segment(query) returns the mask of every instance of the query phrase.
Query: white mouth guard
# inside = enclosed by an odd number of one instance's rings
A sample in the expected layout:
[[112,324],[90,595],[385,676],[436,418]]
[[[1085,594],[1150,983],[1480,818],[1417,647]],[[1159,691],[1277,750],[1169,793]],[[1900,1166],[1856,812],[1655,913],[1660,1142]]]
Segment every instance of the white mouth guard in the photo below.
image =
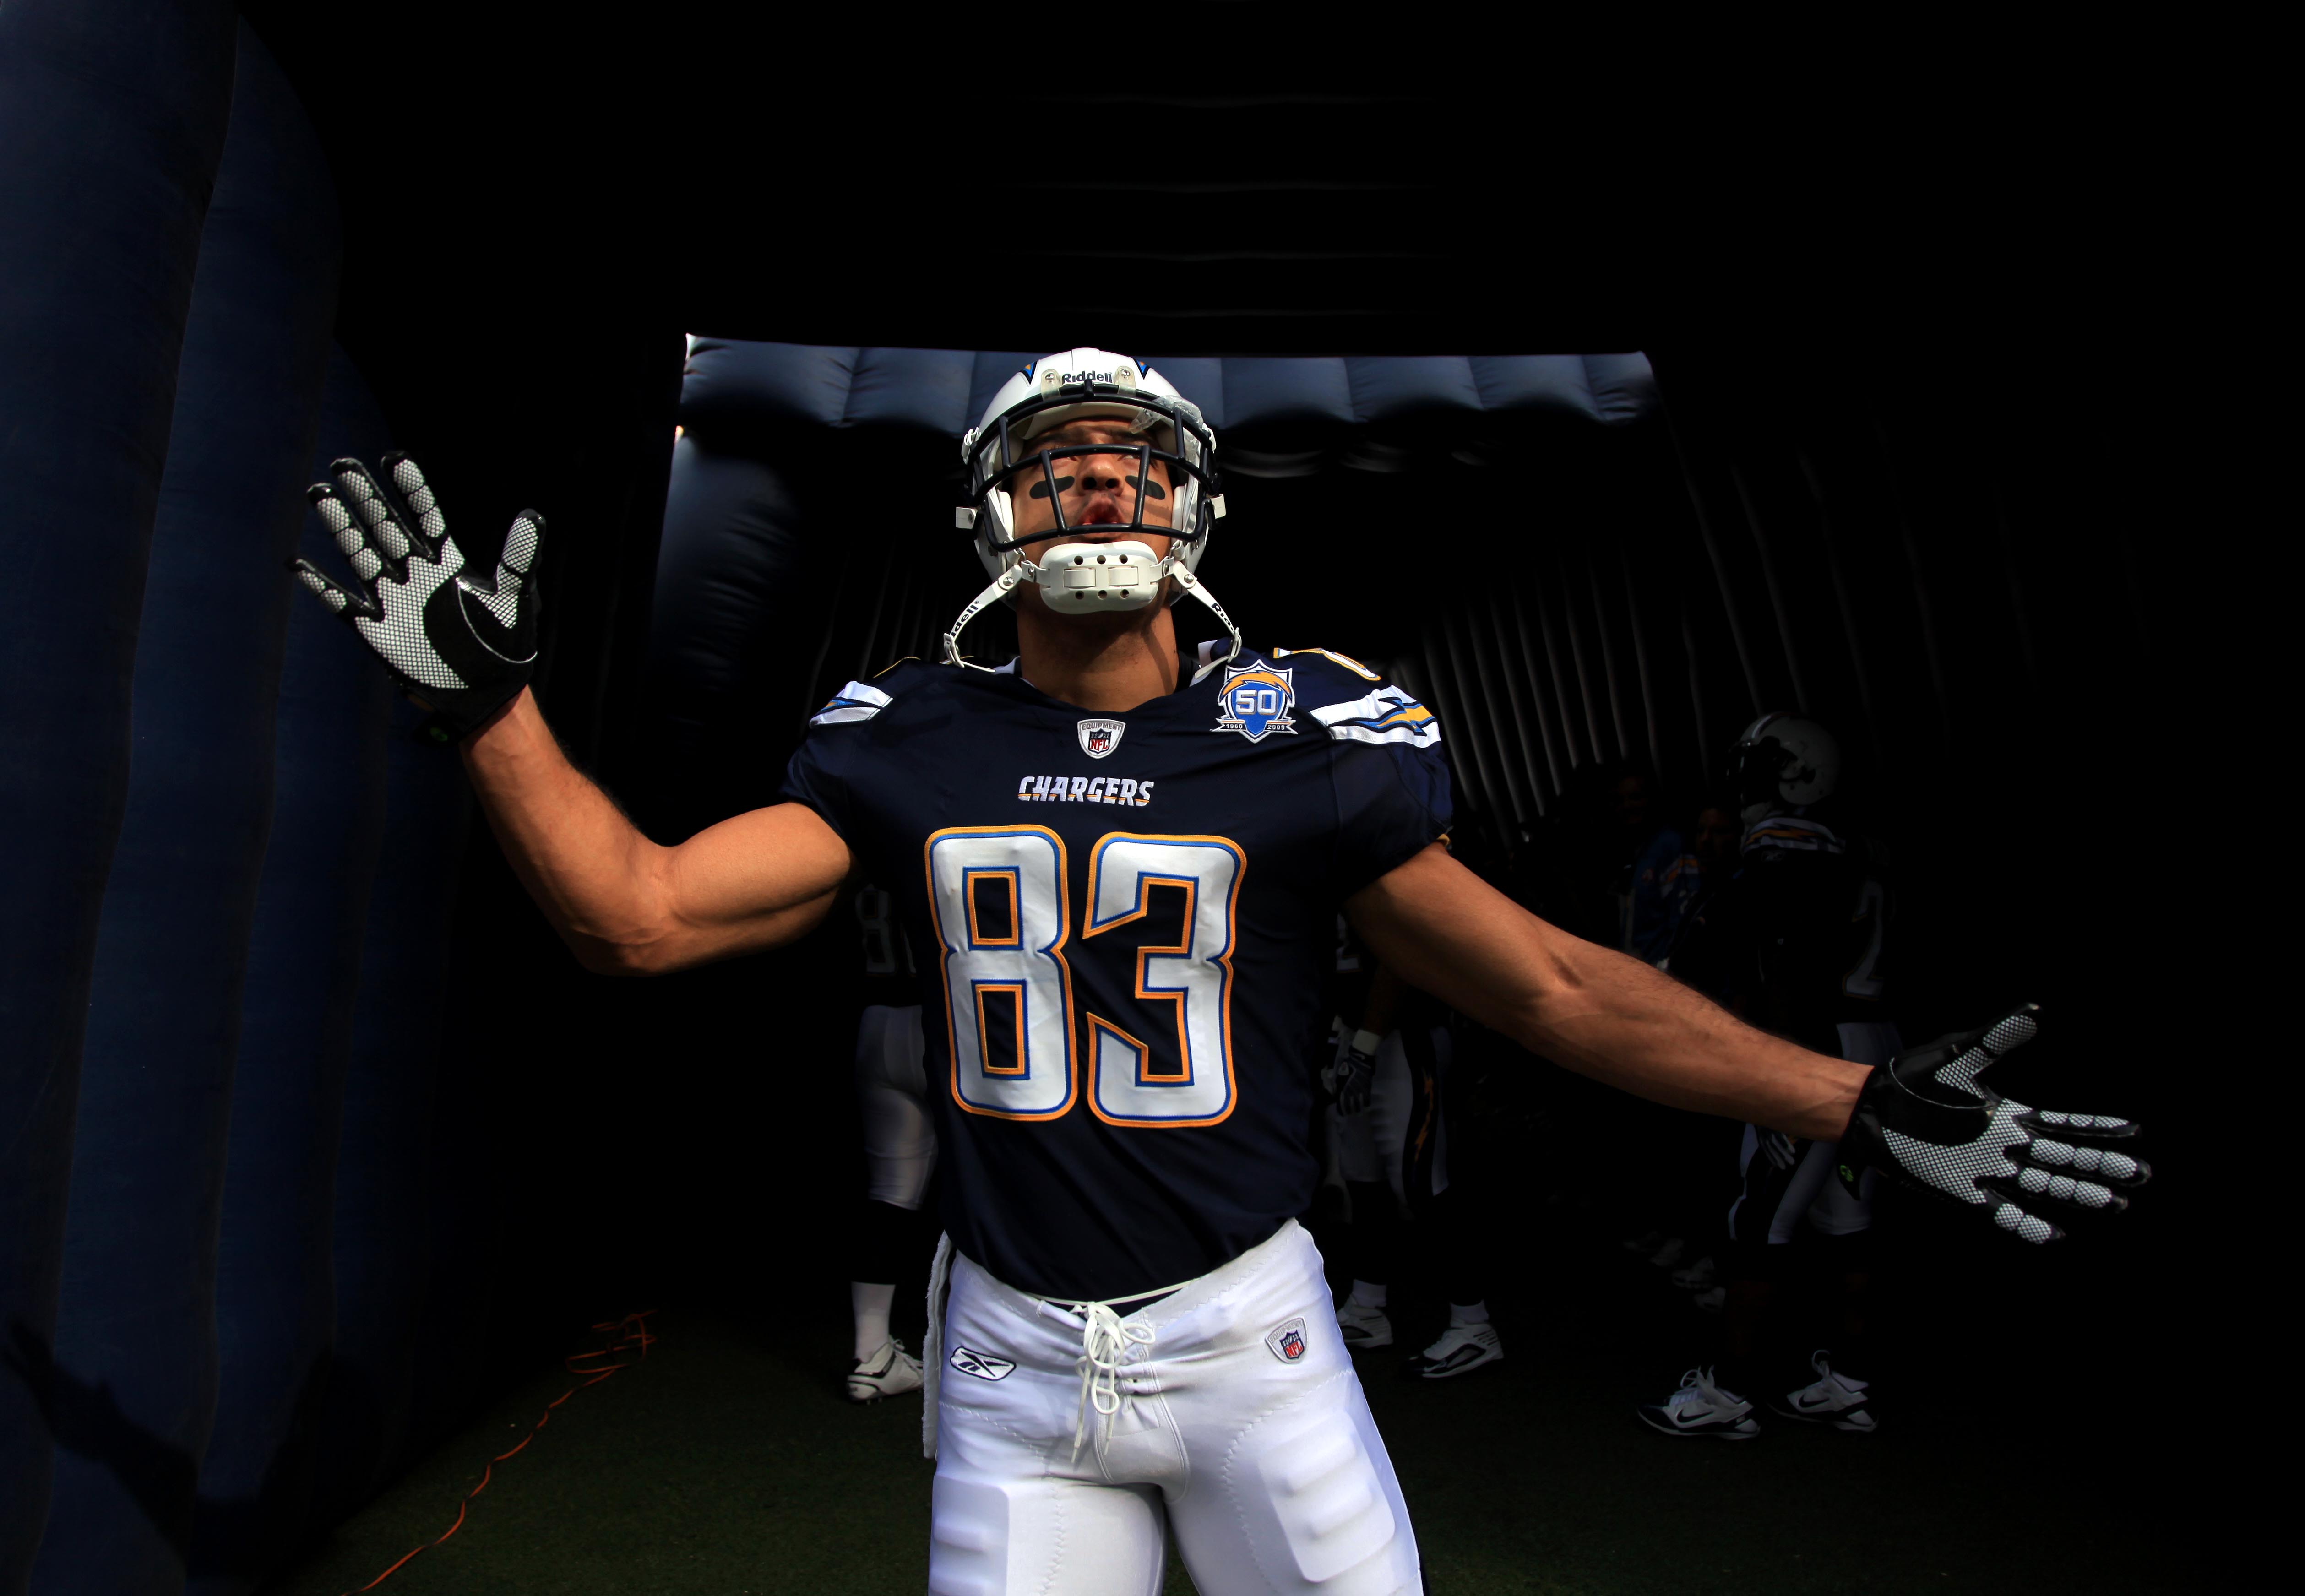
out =
[[1154,601],[1164,578],[1176,562],[1174,549],[1168,557],[1155,556],[1147,544],[1134,539],[1105,543],[1062,543],[1051,548],[1038,565],[1026,562],[1020,566],[1042,590],[1044,601],[1053,609],[1069,613],[1136,610]]
[[1231,644],[1216,663],[1229,662],[1244,646],[1241,634],[1224,610],[1181,560],[1182,544],[1173,544],[1168,556],[1155,557],[1148,545],[1131,539],[1102,544],[1065,543],[1052,547],[1041,565],[1024,560],[1004,571],[964,609],[942,639],[943,661],[983,669],[961,658],[957,640],[968,623],[985,607],[1028,582],[1039,586],[1049,607],[1063,613],[1135,610],[1157,601],[1164,578],[1173,576],[1179,587],[1207,607],[1225,627]]

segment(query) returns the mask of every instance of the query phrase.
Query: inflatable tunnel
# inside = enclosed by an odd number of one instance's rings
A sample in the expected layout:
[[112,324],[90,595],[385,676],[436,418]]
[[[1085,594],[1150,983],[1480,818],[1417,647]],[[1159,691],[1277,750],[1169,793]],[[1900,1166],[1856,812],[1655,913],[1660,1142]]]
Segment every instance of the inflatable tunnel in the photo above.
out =
[[[836,1273],[841,1236],[821,1216],[855,1184],[849,922],[783,951],[643,984],[583,972],[553,934],[491,837],[460,765],[343,624],[297,591],[285,562],[342,563],[304,495],[336,458],[419,454],[476,562],[524,505],[547,518],[537,695],[570,758],[665,844],[773,800],[810,714],[844,683],[934,650],[981,576],[956,522],[961,437],[1017,366],[1019,314],[817,306],[821,267],[709,259],[710,229],[589,203],[608,164],[582,150],[530,183],[506,182],[523,250],[406,248],[385,261],[372,246],[400,148],[431,178],[460,169],[459,125],[395,131],[343,94],[336,36],[274,7],[254,26],[216,0],[8,0],[0,21],[0,1596],[245,1596],[274,1579],[585,1328],[671,1297],[757,1313]],[[2005,349],[1991,383],[1954,358],[1740,333],[1578,353],[1506,329],[1486,352],[1408,352],[1438,319],[1362,319],[1328,277],[1324,330],[1373,328],[1361,352],[1320,352],[1273,305],[1149,321],[1185,353],[1141,349],[1216,428],[1229,508],[1200,573],[1255,646],[1333,649],[1384,671],[1437,712],[1459,799],[1454,848],[1492,878],[1541,876],[1603,821],[1619,784],[1636,775],[1685,809],[1721,797],[1723,751],[1755,715],[1790,709],[1835,729],[1869,825],[1898,839],[1924,1031],[2027,996],[2069,1003],[2068,1047],[2113,1107],[2146,1098],[2152,1039],[2179,1035],[2175,998],[2143,1000],[2117,928],[2183,896],[2146,874],[2097,794],[2139,802],[2122,765],[2174,690],[2178,600],[2100,485],[2127,480],[2089,425],[2032,431],[2065,395]],[[1989,1353],[2062,1368],[2066,1293],[2102,1288],[2111,1253],[2080,1252],[2062,1275],[1995,1256],[1946,1276],[2014,1305]],[[754,297],[750,308],[588,267],[587,247],[624,228]],[[1605,940],[1610,882],[1570,881],[1540,908]],[[996,606],[965,640],[981,661],[1014,653],[1014,624]],[[783,342],[712,330],[910,340],[919,348]]]

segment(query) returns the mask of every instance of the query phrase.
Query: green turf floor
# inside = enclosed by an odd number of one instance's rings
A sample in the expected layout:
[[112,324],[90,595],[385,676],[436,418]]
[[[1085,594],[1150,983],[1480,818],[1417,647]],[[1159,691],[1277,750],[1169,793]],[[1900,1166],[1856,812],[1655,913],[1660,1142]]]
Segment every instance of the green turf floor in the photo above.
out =
[[[1657,1437],[1635,1422],[1632,1405],[1663,1396],[1706,1328],[1653,1269],[1590,1237],[1561,1252],[1577,1285],[1549,1299],[1528,1287],[1498,1314],[1509,1357],[1496,1369],[1441,1386],[1401,1382],[1387,1353],[1365,1361],[1362,1376],[1403,1480],[1433,1596],[1517,1592],[1991,1593],[2175,1592],[2213,1587],[2173,1550],[2180,1531],[2105,1430],[2059,1422],[2050,1393],[2019,1397],[1980,1371],[1885,1403],[1882,1432],[1866,1438],[1777,1423],[1757,1440],[1736,1445]],[[451,1592],[570,1595],[916,1592],[924,1589],[931,1465],[919,1456],[917,1397],[854,1408],[840,1397],[845,1307],[828,1288],[825,1310],[805,1317],[662,1310],[647,1362],[574,1397],[523,1454],[500,1467],[459,1532],[378,1587],[387,1596]],[[353,1519],[266,1596],[339,1596],[444,1528],[488,1456],[506,1447],[569,1382],[556,1373],[513,1393]],[[1194,1589],[1171,1558],[1170,1592]]]

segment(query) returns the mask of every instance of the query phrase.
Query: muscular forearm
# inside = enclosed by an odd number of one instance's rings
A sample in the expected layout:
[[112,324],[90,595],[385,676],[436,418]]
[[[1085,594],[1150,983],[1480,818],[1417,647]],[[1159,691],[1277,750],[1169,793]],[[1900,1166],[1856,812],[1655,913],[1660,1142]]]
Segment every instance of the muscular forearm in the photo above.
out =
[[1547,1057],[1662,1103],[1743,1119],[1799,1137],[1831,1140],[1846,1125],[1868,1069],[1811,1051],[1757,1030],[1642,962],[1547,928],[1566,946],[1557,950],[1552,985],[1517,1005],[1508,1033]]
[[1816,1053],[1752,1029],[1705,998],[1639,962],[1566,934],[1481,884],[1439,851],[1433,850],[1358,894],[1350,907],[1355,921],[1383,962],[1409,981],[1555,1062],[1654,1100],[1756,1123],[1800,1137],[1832,1139],[1845,1126],[1867,1069]]
[[588,968],[615,972],[638,967],[637,954],[660,935],[666,850],[651,842],[563,754],[532,696],[524,690],[503,712],[463,744],[464,761],[485,813],[513,869],[557,931]]
[[648,840],[563,754],[532,696],[524,691],[506,709],[463,744],[467,771],[511,865],[549,921],[588,969],[617,974],[652,974],[789,941],[821,921],[846,869],[846,853],[813,817],[761,811],[722,824],[673,849]]

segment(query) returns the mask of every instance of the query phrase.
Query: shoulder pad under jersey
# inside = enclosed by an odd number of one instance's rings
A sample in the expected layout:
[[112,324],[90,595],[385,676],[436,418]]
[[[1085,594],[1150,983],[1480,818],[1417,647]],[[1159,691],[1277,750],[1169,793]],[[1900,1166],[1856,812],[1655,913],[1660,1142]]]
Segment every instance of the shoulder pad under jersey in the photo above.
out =
[[871,682],[849,681],[829,700],[810,717],[810,726],[826,726],[868,720],[889,705],[895,694],[917,680],[917,672],[923,667],[917,659],[906,658],[896,662],[877,674]]

